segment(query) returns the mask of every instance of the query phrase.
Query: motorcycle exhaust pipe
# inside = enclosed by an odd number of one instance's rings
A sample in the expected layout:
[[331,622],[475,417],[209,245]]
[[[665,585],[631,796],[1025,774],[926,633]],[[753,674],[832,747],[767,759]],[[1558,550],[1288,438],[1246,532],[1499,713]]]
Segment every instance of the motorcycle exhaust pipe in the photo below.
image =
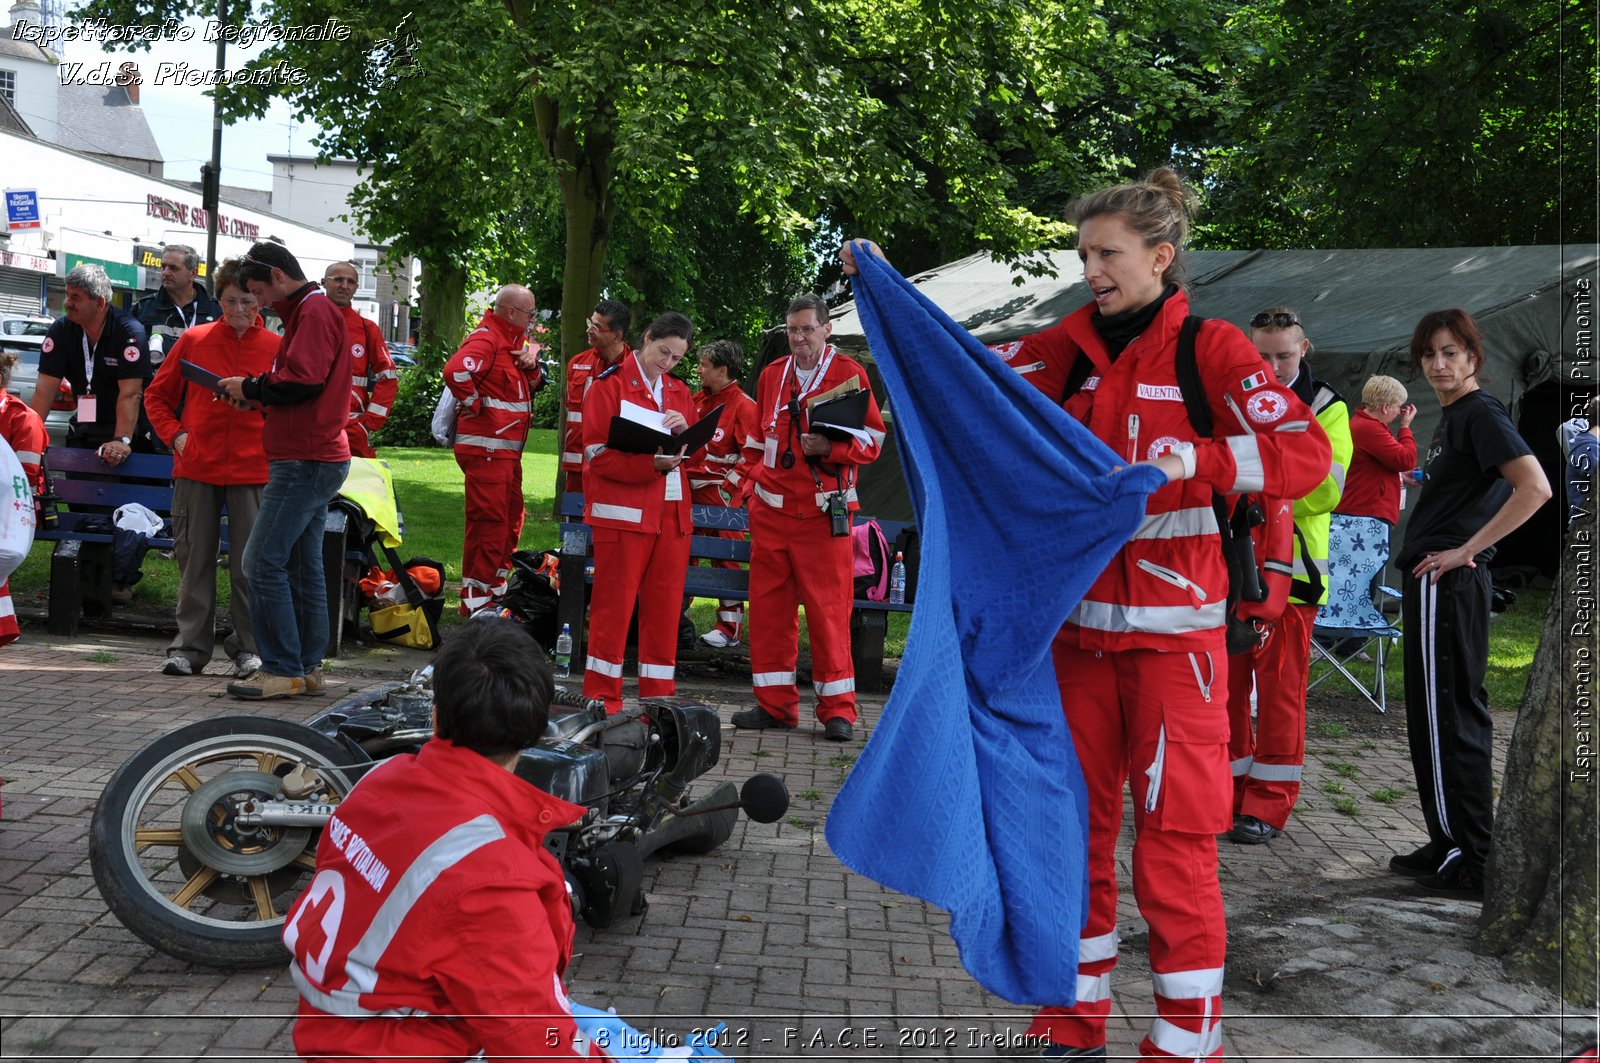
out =
[[770,773],[759,773],[747,779],[740,791],[738,799],[714,805],[699,804],[683,810],[674,810],[672,814],[679,817],[690,817],[741,808],[752,821],[763,823],[775,822],[788,812],[790,798],[786,785],[780,777]]

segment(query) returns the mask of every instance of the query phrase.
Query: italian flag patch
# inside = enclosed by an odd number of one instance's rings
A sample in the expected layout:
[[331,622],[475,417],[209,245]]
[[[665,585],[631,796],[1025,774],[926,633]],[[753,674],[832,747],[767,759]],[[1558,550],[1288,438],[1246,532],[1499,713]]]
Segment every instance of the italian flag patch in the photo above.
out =
[[1241,387],[1243,391],[1248,392],[1264,386],[1268,383],[1268,378],[1265,372],[1261,371],[1241,381]]

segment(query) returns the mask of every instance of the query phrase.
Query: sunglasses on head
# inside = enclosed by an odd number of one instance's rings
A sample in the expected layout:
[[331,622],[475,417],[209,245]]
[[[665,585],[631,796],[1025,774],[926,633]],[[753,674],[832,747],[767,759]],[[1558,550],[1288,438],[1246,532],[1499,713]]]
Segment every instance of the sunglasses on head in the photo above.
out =
[[1249,323],[1252,328],[1261,329],[1269,327],[1285,328],[1301,326],[1297,316],[1291,313],[1272,313],[1262,312],[1254,316]]

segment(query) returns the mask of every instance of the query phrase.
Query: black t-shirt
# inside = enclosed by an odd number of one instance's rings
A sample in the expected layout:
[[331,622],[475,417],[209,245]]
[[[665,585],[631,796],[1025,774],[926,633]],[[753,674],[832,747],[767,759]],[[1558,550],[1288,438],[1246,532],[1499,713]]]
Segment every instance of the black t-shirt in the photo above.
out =
[[[1445,407],[1426,453],[1420,498],[1410,519],[1405,540],[1397,561],[1408,570],[1425,554],[1459,547],[1491,520],[1510,496],[1513,488],[1498,472],[1501,464],[1532,453],[1514,426],[1504,406],[1490,394],[1478,389]],[[1496,551],[1491,546],[1476,557],[1481,564],[1490,560]]]
[[[97,342],[90,348],[81,327],[63,317],[50,326],[41,349],[39,375],[65,378],[72,386],[75,396],[94,395],[96,402],[94,423],[108,432],[114,428],[120,380],[135,378],[147,383],[153,375],[144,327],[131,315],[117,307],[108,307],[106,319]],[[92,381],[87,379],[89,367],[92,363]]]

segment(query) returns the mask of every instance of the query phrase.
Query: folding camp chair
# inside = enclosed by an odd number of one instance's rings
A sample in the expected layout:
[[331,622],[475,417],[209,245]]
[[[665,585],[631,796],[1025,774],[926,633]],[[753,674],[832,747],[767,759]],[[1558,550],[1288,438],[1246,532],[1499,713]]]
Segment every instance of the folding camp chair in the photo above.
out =
[[[1329,599],[1319,612],[1313,628],[1311,689],[1336,673],[1346,680],[1381,714],[1387,714],[1385,661],[1400,632],[1383,611],[1382,605],[1387,597],[1399,601],[1400,592],[1379,585],[1377,577],[1387,559],[1390,526],[1378,519],[1334,515],[1331,522],[1329,548]],[[1370,649],[1376,674],[1370,686],[1357,677],[1348,665]],[[1318,670],[1320,660],[1330,667]]]

